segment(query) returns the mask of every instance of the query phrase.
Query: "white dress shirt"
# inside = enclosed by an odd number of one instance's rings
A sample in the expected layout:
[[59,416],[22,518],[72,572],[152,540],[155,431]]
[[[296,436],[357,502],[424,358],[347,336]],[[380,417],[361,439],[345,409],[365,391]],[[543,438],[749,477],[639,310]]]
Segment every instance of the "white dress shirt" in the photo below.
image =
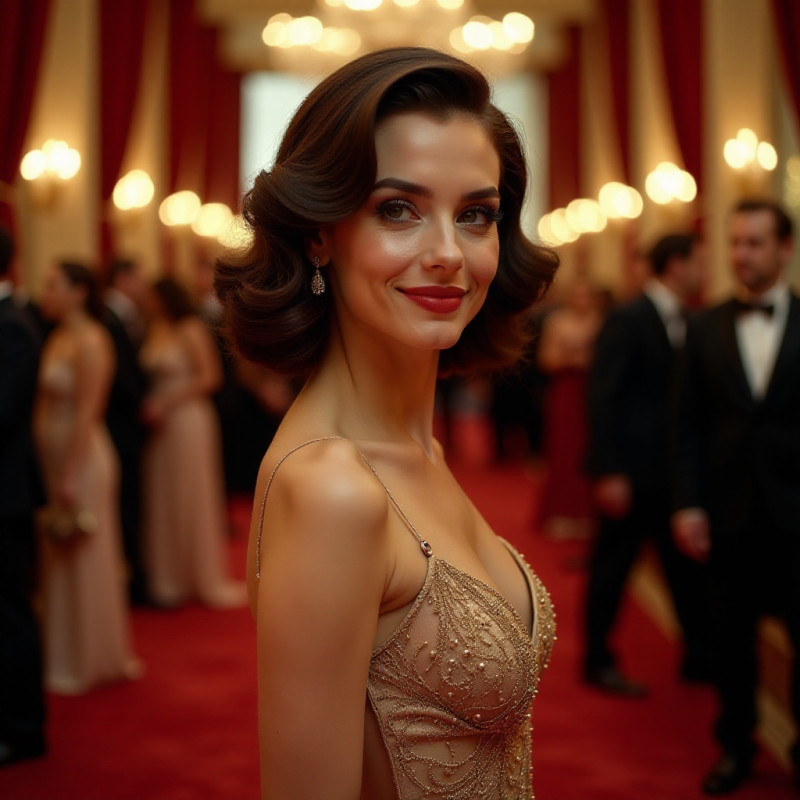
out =
[[683,305],[679,296],[657,279],[651,277],[644,286],[644,293],[653,302],[664,325],[672,348],[678,348],[683,345],[685,338],[686,324],[683,315]]
[[0,301],[8,297],[13,296],[13,284],[11,280],[0,280]]
[[126,295],[111,286],[106,292],[104,299],[106,304],[119,318],[132,341],[136,344],[140,343],[144,332],[140,313],[137,304]]
[[748,297],[746,301],[775,307],[772,315],[757,311],[750,311],[738,314],[735,323],[736,337],[745,373],[754,398],[761,399],[765,396],[774,367],[787,322],[790,302],[790,290],[787,281],[781,281],[759,297]]

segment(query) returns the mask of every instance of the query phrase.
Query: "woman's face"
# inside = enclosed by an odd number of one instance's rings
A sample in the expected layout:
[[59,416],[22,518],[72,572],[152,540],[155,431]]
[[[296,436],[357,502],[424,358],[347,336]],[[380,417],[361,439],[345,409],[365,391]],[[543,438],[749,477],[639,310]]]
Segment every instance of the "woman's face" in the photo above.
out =
[[376,134],[377,173],[375,186],[364,206],[349,219],[320,230],[320,242],[310,253],[329,265],[326,274],[333,296],[337,320],[343,335],[365,335],[370,341],[399,342],[415,348],[430,350],[451,347],[482,305],[498,265],[499,156],[480,122],[463,114],[442,122],[419,112],[390,116],[379,125]]
[[64,319],[72,309],[82,305],[84,301],[85,291],[81,288],[72,285],[63,270],[58,266],[53,266],[48,270],[45,280],[41,297],[41,312],[44,318],[53,322],[58,322]]

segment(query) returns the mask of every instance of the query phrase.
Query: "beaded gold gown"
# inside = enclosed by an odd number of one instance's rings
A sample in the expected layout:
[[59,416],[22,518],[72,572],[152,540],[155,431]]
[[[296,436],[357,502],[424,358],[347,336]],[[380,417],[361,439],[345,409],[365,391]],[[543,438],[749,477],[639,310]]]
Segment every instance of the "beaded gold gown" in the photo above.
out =
[[[533,800],[531,773],[531,707],[542,673],[550,658],[555,635],[554,611],[546,589],[527,563],[508,542],[502,540],[527,581],[532,610],[532,630],[528,628],[510,603],[495,589],[436,556],[399,507],[367,459],[363,456],[428,559],[425,582],[404,618],[390,638],[372,651],[368,679],[368,731],[378,729],[383,752],[391,767],[392,792],[376,795],[374,786],[361,800],[380,800]],[[263,499],[262,514],[270,485],[283,457],[271,475]]]

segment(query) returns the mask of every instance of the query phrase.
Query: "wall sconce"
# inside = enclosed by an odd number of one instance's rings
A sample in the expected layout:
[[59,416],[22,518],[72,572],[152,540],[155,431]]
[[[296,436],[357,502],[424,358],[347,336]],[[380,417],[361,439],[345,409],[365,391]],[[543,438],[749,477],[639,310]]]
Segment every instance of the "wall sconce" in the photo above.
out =
[[198,235],[211,238],[218,238],[224,234],[230,226],[234,214],[229,207],[222,203],[206,203],[201,206],[197,216],[191,224],[192,230]]
[[227,249],[240,250],[246,249],[252,244],[253,238],[253,232],[246,224],[240,213],[232,216],[224,228],[216,237],[217,242]]
[[646,178],[645,189],[648,196],[657,204],[664,205],[677,201],[683,203],[689,203],[696,197],[697,191],[696,181],[691,174],[670,162],[661,162]]
[[598,201],[587,198],[578,198],[573,200],[564,208],[559,208],[543,216],[539,221],[537,231],[541,239],[555,246],[574,242],[584,234],[600,232],[607,226],[607,216],[601,207]]
[[113,191],[112,200],[116,208],[123,211],[144,208],[153,200],[155,189],[152,179],[146,171],[139,169],[134,169],[118,180]]
[[778,161],[777,153],[773,145],[765,141],[759,141],[755,132],[747,128],[741,128],[735,138],[727,140],[723,148],[723,155],[726,162],[732,169],[738,192],[743,195],[763,192],[769,174],[776,169]]
[[171,194],[162,201],[159,207],[159,218],[163,224],[172,227],[190,225],[197,217],[201,208],[200,198],[192,191],[185,190]]
[[727,140],[723,149],[723,155],[729,166],[737,170],[755,167],[765,171],[772,171],[776,168],[778,160],[777,153],[773,145],[765,141],[759,141],[755,133],[747,128],[742,128],[737,133],[736,138]]
[[643,200],[639,192],[635,188],[619,182],[609,182],[602,187],[598,195],[598,199],[601,207],[609,219],[634,219],[639,217],[643,210]]
[[571,226],[567,217],[566,208],[558,208],[541,217],[536,228],[540,239],[547,244],[555,247],[574,242],[580,237],[580,233]]
[[607,227],[609,219],[635,219],[641,215],[643,208],[643,201],[639,192],[634,188],[618,182],[609,182],[602,187],[596,200],[588,198],[579,198],[572,201],[564,208],[559,208],[544,215],[538,222],[537,231],[541,240],[557,247],[575,241],[584,234],[601,232]]
[[70,147],[65,141],[49,139],[41,147],[25,154],[20,163],[20,175],[32,185],[34,199],[40,206],[49,206],[53,204],[62,185],[76,175],[81,165],[81,157],[78,151]]

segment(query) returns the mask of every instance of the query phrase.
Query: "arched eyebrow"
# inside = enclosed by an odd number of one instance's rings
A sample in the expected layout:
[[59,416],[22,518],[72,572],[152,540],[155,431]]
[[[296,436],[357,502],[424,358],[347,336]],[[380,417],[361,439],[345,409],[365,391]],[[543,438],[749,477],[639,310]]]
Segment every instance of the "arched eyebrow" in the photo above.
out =
[[[430,188],[414,183],[397,178],[387,177],[375,183],[373,191],[384,188],[393,188],[411,194],[428,198],[433,198],[433,192]],[[493,197],[500,197],[499,190],[493,186],[489,186],[484,188],[472,191],[462,196],[462,200],[468,200],[481,199]]]

